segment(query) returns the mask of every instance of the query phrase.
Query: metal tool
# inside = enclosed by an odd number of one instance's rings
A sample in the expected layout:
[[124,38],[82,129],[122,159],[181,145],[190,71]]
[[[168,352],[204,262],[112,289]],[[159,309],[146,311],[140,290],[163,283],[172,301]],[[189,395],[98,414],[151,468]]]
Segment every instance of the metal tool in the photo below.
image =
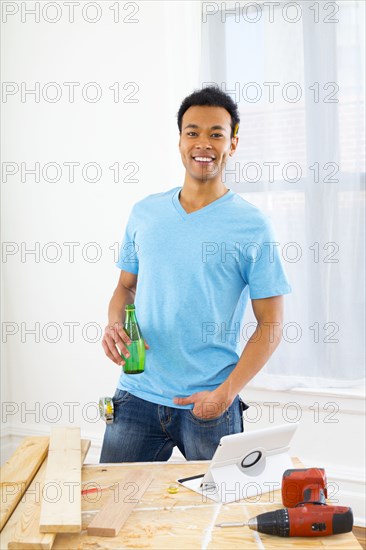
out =
[[257,522],[256,517],[251,519],[247,521],[249,522],[225,522],[214,525],[217,527],[230,527],[243,526],[247,526],[253,530],[257,530]]
[[113,423],[114,417],[114,408],[113,401],[111,397],[101,397],[99,400],[99,409],[101,418],[107,423],[105,424],[109,424]]
[[282,486],[282,495],[283,503],[289,507],[264,513],[250,519],[246,522],[229,522],[217,524],[218,527],[247,526],[252,529],[262,533],[285,537],[294,536],[300,537],[305,536],[323,536],[351,532],[353,525],[353,513],[350,507],[326,505],[326,499],[327,495],[326,480],[324,469],[312,468],[308,469],[297,469],[286,470],[283,475]]

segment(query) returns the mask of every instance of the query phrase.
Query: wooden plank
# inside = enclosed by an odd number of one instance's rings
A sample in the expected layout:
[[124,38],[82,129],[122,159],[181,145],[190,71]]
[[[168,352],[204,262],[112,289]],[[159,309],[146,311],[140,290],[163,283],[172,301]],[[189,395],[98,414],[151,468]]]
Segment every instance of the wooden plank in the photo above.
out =
[[122,482],[117,483],[110,496],[106,504],[102,508],[89,525],[87,531],[88,535],[111,537],[116,537],[127,520],[133,509],[140,500],[153,479],[151,474],[143,470],[138,470],[128,473]]
[[1,485],[0,490],[1,505],[0,520],[0,531],[2,530],[16,506],[20,500],[46,457],[49,443],[49,437],[25,437],[18,448],[4,465],[1,469],[0,474]]
[[71,533],[81,531],[81,460],[80,427],[54,427],[51,431],[47,467],[45,481],[42,492],[42,497],[40,523],[40,532],[47,533],[67,532]]
[[[51,550],[53,544],[56,537],[56,533],[41,533],[39,527],[40,523],[41,501],[39,488],[43,486],[47,464],[46,460],[30,488],[31,493],[36,495],[36,499],[26,504],[21,516],[15,527],[8,545],[9,550],[26,550],[30,549],[37,550]],[[81,440],[81,464],[83,463],[90,447],[90,440]]]

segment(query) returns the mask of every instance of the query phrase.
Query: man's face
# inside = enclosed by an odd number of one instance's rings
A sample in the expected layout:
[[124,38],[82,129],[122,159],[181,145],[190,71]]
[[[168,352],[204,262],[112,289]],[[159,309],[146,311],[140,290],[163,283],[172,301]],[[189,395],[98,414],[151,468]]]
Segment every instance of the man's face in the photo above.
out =
[[218,178],[221,182],[221,173],[226,163],[228,158],[236,149],[238,138],[231,138],[231,117],[228,111],[222,107],[202,106],[192,106],[184,113],[182,121],[182,128],[179,143],[179,147],[183,164],[190,177],[194,180],[203,181],[212,180]]

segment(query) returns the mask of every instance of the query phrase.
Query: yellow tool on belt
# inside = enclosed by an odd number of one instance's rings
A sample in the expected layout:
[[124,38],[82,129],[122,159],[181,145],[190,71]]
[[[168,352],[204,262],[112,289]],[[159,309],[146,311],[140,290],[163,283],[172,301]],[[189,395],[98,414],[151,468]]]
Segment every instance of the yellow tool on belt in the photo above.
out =
[[109,424],[113,423],[114,417],[114,408],[113,401],[111,397],[101,397],[99,400],[99,409],[101,418],[107,423],[105,424]]

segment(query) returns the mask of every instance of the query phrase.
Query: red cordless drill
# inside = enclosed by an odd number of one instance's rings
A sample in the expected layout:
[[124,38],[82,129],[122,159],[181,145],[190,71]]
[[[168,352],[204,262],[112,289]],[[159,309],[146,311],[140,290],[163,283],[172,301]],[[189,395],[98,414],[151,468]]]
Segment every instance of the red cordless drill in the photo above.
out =
[[327,492],[325,470],[320,468],[312,468],[308,469],[289,469],[284,472],[282,482],[282,497],[283,503],[287,508],[264,513],[252,518],[246,523],[227,523],[217,524],[221,526],[247,525],[252,529],[263,533],[286,537],[291,536],[303,537],[312,536],[323,536],[351,532],[353,525],[353,514],[351,508],[340,506],[331,506],[326,504]]

